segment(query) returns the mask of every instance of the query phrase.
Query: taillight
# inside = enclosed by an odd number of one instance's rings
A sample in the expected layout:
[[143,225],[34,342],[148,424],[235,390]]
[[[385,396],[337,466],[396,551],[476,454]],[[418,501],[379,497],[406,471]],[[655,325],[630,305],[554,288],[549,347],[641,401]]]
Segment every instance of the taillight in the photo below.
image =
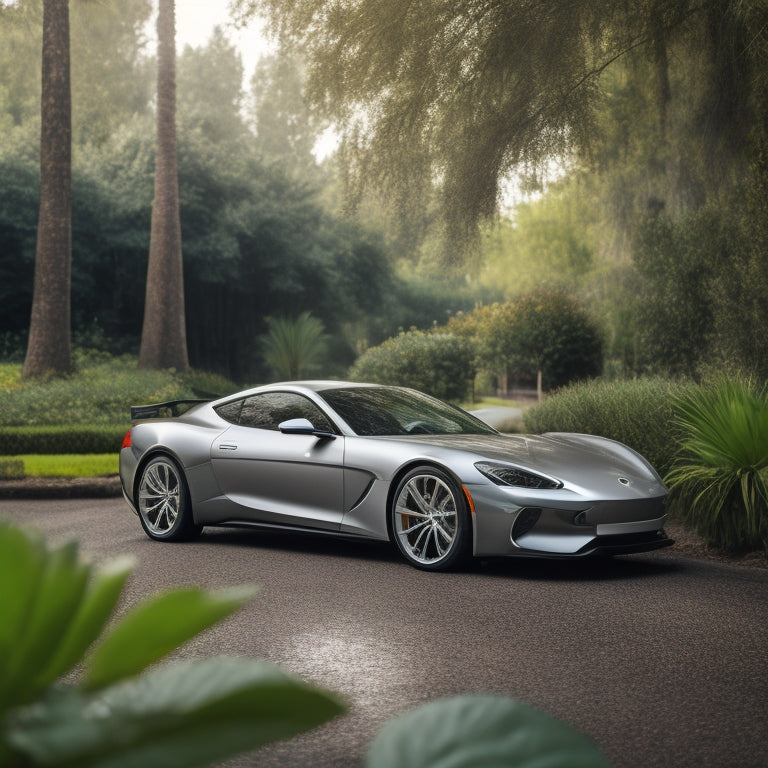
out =
[[121,448],[127,448],[132,447],[131,434],[131,430],[128,430],[125,435]]

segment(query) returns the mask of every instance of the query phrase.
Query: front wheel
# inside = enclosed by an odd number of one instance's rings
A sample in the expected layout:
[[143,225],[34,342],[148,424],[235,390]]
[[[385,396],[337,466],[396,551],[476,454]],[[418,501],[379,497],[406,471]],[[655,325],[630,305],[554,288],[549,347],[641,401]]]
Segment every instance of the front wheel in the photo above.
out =
[[390,511],[391,529],[395,543],[400,551],[411,564],[424,570],[442,570],[457,566],[469,557],[471,546],[471,521],[463,492],[449,475],[438,468],[423,466],[408,472],[399,482],[394,493]]
[[174,460],[165,456],[158,456],[147,463],[141,474],[138,490],[138,510],[142,527],[149,537],[157,540],[170,541],[187,540],[198,536],[203,527],[194,525],[186,483],[182,472]]

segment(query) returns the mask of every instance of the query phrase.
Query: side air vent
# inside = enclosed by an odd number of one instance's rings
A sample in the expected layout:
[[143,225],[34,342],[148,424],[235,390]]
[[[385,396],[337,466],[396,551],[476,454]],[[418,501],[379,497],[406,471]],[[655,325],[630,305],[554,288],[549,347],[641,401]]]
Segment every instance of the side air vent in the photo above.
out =
[[515,540],[531,530],[538,521],[542,512],[542,508],[522,508],[518,514],[512,527],[511,536],[512,540]]

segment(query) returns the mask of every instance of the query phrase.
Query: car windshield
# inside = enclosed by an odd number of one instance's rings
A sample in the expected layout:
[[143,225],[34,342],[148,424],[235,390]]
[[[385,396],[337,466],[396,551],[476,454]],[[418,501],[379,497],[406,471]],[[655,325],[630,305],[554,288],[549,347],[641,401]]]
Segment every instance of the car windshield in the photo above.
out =
[[358,436],[382,436],[424,434],[496,434],[495,430],[465,411],[417,391],[390,387],[361,387],[357,388],[331,388],[319,393],[324,399],[347,423]]

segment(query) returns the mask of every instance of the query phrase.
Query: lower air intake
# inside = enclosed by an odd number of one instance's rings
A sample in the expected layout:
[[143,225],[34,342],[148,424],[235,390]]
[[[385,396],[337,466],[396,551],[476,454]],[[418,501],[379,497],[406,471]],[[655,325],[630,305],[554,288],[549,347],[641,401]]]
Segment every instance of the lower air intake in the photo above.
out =
[[512,540],[516,540],[531,530],[539,519],[542,512],[542,508],[523,508],[518,514],[512,527],[511,536]]

